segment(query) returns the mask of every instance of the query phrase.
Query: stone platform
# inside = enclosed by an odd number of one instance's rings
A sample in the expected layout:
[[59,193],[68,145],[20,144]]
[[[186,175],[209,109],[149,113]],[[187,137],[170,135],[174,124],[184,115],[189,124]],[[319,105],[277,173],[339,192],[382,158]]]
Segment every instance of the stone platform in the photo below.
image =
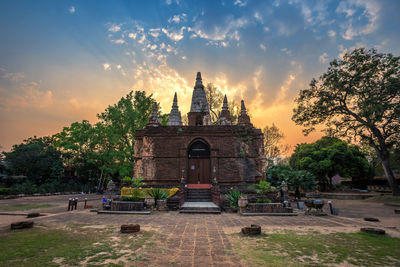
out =
[[212,202],[186,202],[181,206],[180,213],[207,213],[220,214],[221,212],[220,208],[214,203]]

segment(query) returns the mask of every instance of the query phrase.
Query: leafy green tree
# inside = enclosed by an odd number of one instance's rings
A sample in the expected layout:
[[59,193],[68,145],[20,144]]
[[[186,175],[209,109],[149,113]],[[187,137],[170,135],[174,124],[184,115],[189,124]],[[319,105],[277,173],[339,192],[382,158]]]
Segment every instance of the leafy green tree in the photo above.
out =
[[35,137],[24,140],[21,144],[13,145],[11,152],[4,152],[5,160],[7,163],[7,170],[10,175],[25,175],[29,180],[37,185],[39,185],[52,180],[62,178],[63,172],[62,153],[53,147],[53,139],[50,137],[42,137],[40,138]]
[[[217,123],[218,118],[219,118],[223,102],[224,96],[220,89],[216,87],[213,83],[208,83],[206,87],[205,88],[206,98],[209,105],[211,119],[214,124]],[[234,100],[228,100],[228,109],[231,115],[231,119],[232,123],[236,123],[239,115],[240,113],[240,108]],[[184,117],[183,119],[184,123],[182,124],[187,125],[186,120],[188,119]]]
[[354,186],[366,187],[366,183],[365,179],[368,179],[369,165],[365,155],[361,152],[357,146],[349,145],[345,142],[337,138],[325,136],[313,143],[309,144],[301,144],[297,145],[293,154],[290,159],[290,165],[297,170],[306,170],[312,173],[318,180],[322,190],[325,190],[332,187],[332,183],[331,179],[334,175],[338,174],[343,177],[347,177],[351,178]]
[[318,80],[313,79],[308,89],[301,90],[296,102],[297,106],[294,110],[293,120],[297,124],[305,126],[305,134],[315,129],[315,125],[325,124],[330,132],[339,137],[347,138],[351,137],[362,142],[369,144],[375,151],[382,164],[385,173],[394,195],[400,195],[400,188],[395,179],[391,165],[389,149],[394,146],[399,146],[400,134],[400,57],[396,57],[391,54],[378,53],[374,48],[368,51],[362,47],[344,55],[343,60],[333,60],[328,69]]
[[151,95],[147,97],[144,91],[136,91],[133,93],[132,91],[125,96],[121,98],[117,104],[110,106],[102,113],[98,115],[105,133],[109,147],[110,148],[114,149],[113,155],[118,163],[118,170],[119,176],[123,177],[127,175],[132,176],[133,165],[134,161],[134,142],[136,130],[143,129],[147,124],[152,112],[154,100]]
[[[117,104],[107,107],[103,113],[98,114],[99,122],[92,126],[88,121],[72,123],[70,127],[65,127],[62,132],[55,135],[56,145],[60,150],[64,152],[69,156],[65,161],[75,169],[77,176],[88,176],[95,174],[98,179],[99,189],[106,184],[108,179],[118,179],[127,176],[132,177],[134,158],[134,142],[136,130],[142,129],[145,127],[152,112],[154,100],[151,95],[147,97],[144,91],[132,91],[120,99]],[[168,119],[168,114],[162,114],[159,110],[159,116],[165,125]]]
[[218,119],[218,113],[222,105],[224,96],[223,95],[221,91],[213,84],[212,83],[208,83],[204,90],[205,90],[206,96],[207,101],[209,106],[211,118],[212,122],[215,123]]
[[285,153],[288,151],[289,147],[281,144],[281,140],[284,138],[284,134],[274,123],[270,126],[266,125],[262,131],[263,131],[264,137],[264,151],[266,158],[267,169],[275,164],[279,159]]
[[[240,108],[238,104],[233,100],[228,100],[228,109],[230,113],[231,117],[231,120],[232,124],[236,124],[239,116],[240,114]],[[247,112],[250,117],[248,109]]]
[[54,146],[63,152],[64,164],[67,172],[71,176],[78,176],[81,180],[82,183],[87,183],[90,176],[95,176],[98,171],[98,167],[94,161],[93,154],[95,146],[94,139],[96,129],[87,121],[83,120],[82,122],[74,122],[68,127],[64,127],[62,132],[58,133],[53,136],[54,142]]
[[307,190],[315,190],[315,179],[314,175],[310,172],[305,170],[295,170],[291,167],[287,165],[277,165],[269,168],[266,173],[267,179],[272,185],[279,188],[284,180],[286,182],[290,190],[302,189]]

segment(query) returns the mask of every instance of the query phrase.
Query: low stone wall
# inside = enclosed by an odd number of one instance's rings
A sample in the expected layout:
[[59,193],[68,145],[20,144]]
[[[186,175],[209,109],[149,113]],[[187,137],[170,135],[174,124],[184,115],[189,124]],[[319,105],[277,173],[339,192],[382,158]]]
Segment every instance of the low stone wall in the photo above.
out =
[[138,202],[120,201],[112,201],[111,204],[111,211],[143,211],[144,209],[144,202]]
[[293,213],[293,209],[291,208],[286,208],[280,203],[249,203],[243,211],[243,213]]

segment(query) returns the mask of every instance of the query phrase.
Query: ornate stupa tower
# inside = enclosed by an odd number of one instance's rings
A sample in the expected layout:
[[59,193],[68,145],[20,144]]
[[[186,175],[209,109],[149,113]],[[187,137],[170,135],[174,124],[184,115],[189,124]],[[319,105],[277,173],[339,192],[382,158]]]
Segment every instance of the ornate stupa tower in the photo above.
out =
[[241,125],[252,125],[250,119],[250,118],[247,113],[244,102],[244,100],[241,100],[241,110],[240,114],[238,118],[238,124]]
[[179,110],[177,98],[177,93],[175,92],[173,103],[169,116],[167,125],[170,126],[181,126],[182,124],[181,118],[181,114]]
[[192,96],[191,108],[188,114],[189,126],[211,125],[211,119],[209,110],[209,106],[207,101],[203,83],[202,82],[201,72],[198,72],[197,75],[195,84]]
[[156,102],[153,105],[153,110],[151,115],[149,119],[149,121],[147,125],[148,126],[156,127],[161,125],[161,121],[158,116],[158,106]]
[[225,95],[224,97],[222,109],[218,120],[218,124],[221,125],[230,125],[232,124],[231,119],[231,115],[228,106],[227,96]]

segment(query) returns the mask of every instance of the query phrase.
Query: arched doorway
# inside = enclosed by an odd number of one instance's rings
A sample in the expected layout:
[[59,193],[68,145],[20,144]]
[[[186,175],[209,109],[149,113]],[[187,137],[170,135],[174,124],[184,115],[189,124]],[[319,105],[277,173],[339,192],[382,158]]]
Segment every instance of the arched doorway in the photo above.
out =
[[211,168],[210,163],[210,147],[205,141],[201,140],[196,140],[189,146],[187,154],[188,158],[188,175],[187,184],[210,184],[210,172]]

